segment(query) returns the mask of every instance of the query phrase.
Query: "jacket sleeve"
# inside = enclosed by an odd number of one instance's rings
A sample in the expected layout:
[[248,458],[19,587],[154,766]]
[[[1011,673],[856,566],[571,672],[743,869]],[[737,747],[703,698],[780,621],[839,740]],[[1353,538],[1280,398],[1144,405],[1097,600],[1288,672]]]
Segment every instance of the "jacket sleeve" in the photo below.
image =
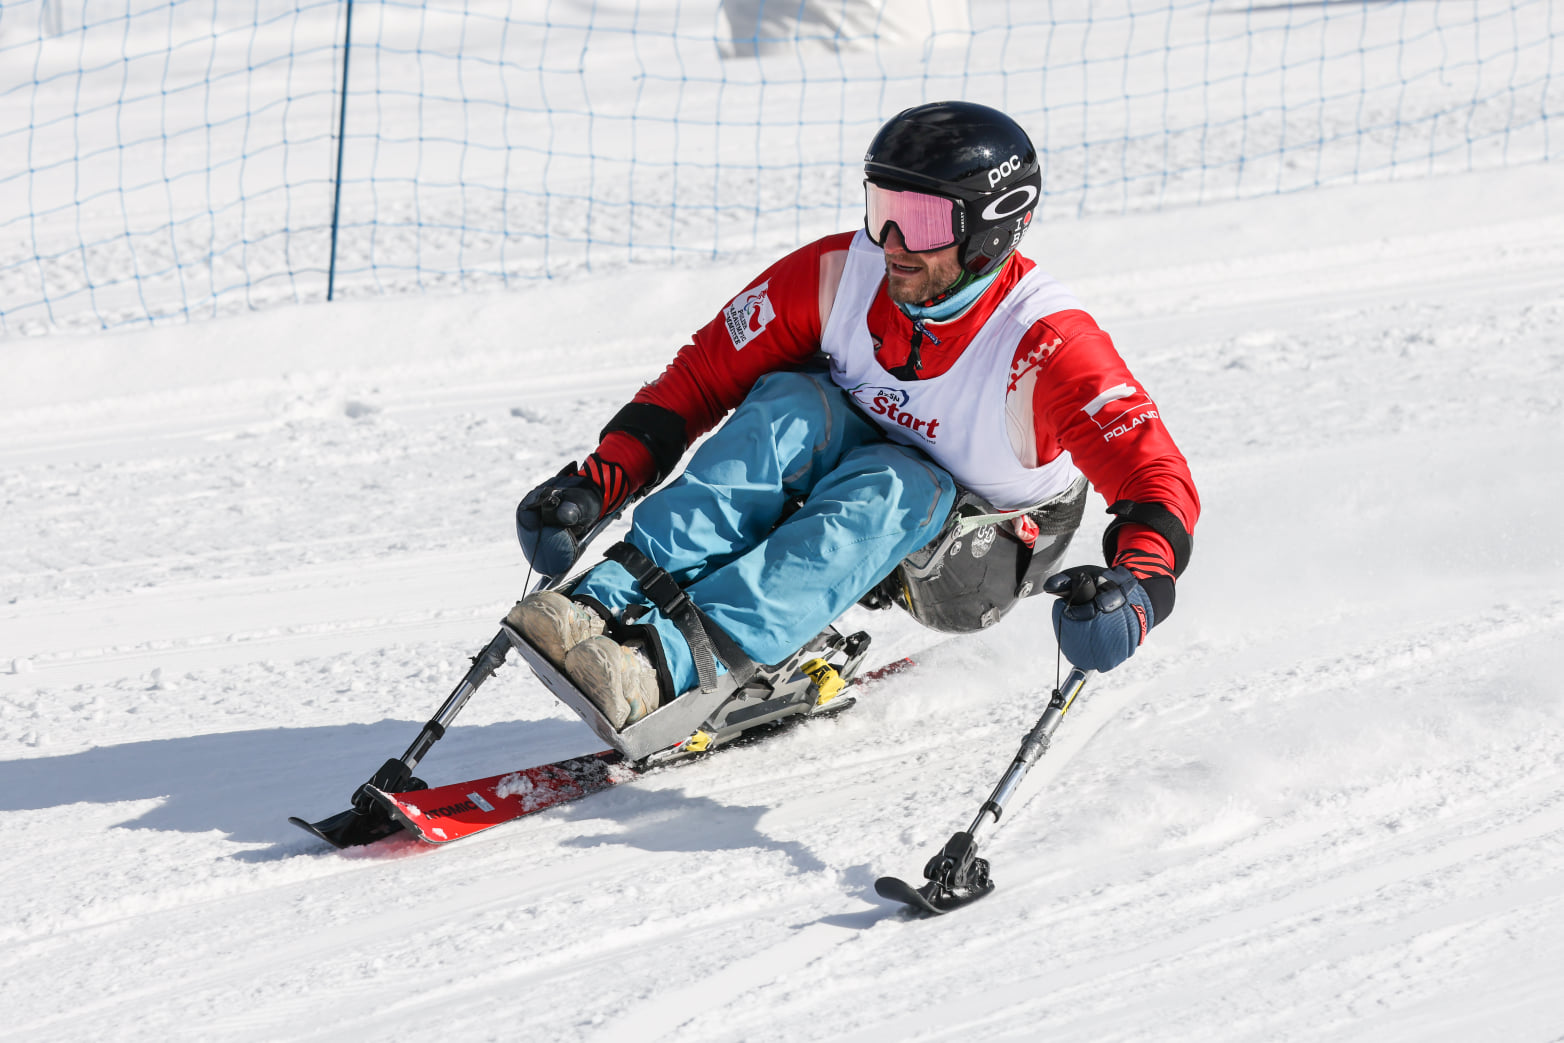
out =
[[1155,401],[1130,371],[1108,337],[1084,311],[1066,311],[1051,316],[1035,325],[1026,338],[1035,346],[1027,354],[1041,370],[1034,386],[1033,407],[1040,462],[1064,451],[1107,501],[1116,517],[1104,537],[1104,556],[1109,564],[1124,566],[1141,579],[1153,597],[1159,623],[1172,609],[1172,581],[1186,566],[1201,505],[1190,470],[1167,428]]
[[740,402],[764,373],[799,365],[820,350],[823,314],[830,302],[822,299],[822,266],[829,256],[847,250],[852,232],[820,239],[787,255],[753,279],[692,337],[657,378],[643,387],[604,429],[597,455],[624,466],[634,490],[656,482],[672,471],[691,443],[714,426]]

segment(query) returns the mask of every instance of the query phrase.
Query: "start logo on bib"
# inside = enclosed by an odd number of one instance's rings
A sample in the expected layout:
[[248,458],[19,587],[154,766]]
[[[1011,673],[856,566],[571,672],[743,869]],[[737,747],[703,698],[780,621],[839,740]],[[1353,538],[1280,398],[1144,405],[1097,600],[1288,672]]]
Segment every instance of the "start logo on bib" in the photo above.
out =
[[935,441],[937,428],[942,424],[939,418],[927,419],[920,418],[910,411],[903,409],[910,399],[908,392],[901,389],[861,384],[849,390],[849,394],[872,414],[883,419],[884,423],[902,428],[930,442]]
[[731,339],[736,350],[742,350],[746,344],[760,334],[768,323],[776,316],[767,293],[769,284],[768,280],[738,295],[725,309],[724,318]]

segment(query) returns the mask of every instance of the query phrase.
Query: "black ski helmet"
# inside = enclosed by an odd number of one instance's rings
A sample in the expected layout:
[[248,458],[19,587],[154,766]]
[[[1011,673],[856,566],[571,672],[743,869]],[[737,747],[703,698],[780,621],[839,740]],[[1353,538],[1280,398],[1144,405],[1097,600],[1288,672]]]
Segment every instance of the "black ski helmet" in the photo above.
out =
[[1021,126],[1001,111],[968,101],[944,101],[907,108],[884,124],[872,141],[865,157],[865,179],[887,188],[920,191],[949,198],[955,202],[953,217],[961,267],[969,279],[989,274],[1017,247],[1041,198],[1042,180],[1036,149]]

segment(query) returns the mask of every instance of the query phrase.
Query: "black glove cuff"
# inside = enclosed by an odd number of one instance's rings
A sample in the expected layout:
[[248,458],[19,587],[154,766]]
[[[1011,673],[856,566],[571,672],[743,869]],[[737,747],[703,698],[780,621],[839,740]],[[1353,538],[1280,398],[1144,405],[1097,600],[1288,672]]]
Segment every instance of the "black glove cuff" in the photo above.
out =
[[1171,577],[1159,574],[1146,578],[1137,578],[1151,603],[1154,617],[1154,625],[1161,625],[1173,611],[1175,600],[1176,585]]
[[599,440],[614,432],[625,432],[640,441],[651,454],[657,472],[647,487],[658,485],[677,466],[688,445],[684,418],[671,410],[653,404],[632,402],[620,409],[600,433]]

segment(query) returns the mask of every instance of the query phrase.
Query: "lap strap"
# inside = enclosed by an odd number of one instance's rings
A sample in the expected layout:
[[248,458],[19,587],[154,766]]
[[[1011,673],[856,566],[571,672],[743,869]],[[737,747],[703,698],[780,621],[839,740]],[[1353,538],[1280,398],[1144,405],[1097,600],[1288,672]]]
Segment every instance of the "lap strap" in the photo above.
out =
[[717,675],[714,659],[726,667],[735,684],[742,685],[757,671],[757,665],[730,636],[697,607],[673,577],[632,544],[622,541],[608,548],[604,556],[622,566],[635,579],[644,595],[674,624],[689,645],[701,691],[706,692],[715,688]]

